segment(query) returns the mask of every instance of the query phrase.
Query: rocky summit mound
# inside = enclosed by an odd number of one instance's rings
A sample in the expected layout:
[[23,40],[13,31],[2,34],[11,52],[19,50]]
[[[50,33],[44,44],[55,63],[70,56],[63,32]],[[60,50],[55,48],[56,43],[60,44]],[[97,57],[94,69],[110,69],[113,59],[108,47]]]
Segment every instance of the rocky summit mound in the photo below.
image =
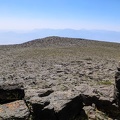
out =
[[[21,44],[17,45],[12,45],[0,46],[0,110],[0,120],[59,120],[120,120],[120,116],[119,105],[115,97],[119,96],[119,94],[115,95],[115,87],[116,85],[118,90],[120,86],[115,84],[115,72],[117,71],[117,64],[120,58],[120,44],[116,43],[104,42],[83,39],[73,38],[67,38],[57,37],[53,36],[53,37],[38,39]],[[119,82],[119,77],[116,78]]]

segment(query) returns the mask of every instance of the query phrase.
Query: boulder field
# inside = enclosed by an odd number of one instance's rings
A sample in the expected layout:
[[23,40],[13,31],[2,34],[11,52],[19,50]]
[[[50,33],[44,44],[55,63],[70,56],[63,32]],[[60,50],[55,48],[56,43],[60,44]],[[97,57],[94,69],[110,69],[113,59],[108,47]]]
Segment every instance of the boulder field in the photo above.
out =
[[23,83],[18,82],[18,83],[14,82],[10,83],[11,82],[3,82],[0,86],[0,120],[98,120],[96,119],[103,120],[111,120],[115,119],[120,120],[119,95],[120,89],[118,83],[120,76],[119,67],[118,70],[115,75],[115,87],[114,85],[104,86],[106,85],[92,86],[92,87],[86,84],[82,84],[74,87],[74,90],[60,91],[59,90],[55,91],[50,88],[45,89],[33,88],[29,86],[25,88]]

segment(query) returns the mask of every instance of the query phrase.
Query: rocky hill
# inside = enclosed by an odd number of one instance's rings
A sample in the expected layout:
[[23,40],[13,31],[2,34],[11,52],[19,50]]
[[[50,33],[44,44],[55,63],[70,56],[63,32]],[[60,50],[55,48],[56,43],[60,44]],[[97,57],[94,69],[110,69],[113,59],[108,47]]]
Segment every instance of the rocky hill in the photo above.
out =
[[104,42],[92,40],[90,40],[79,38],[69,38],[65,37],[51,36],[52,37],[48,37],[34,40],[21,44],[21,46],[29,46],[27,47],[33,46],[38,47],[36,46],[40,47],[44,47],[55,46],[53,47],[58,46],[69,46],[73,45],[86,46],[90,46],[94,45],[93,46],[95,45],[100,46],[115,47],[117,46],[118,48],[120,45],[120,44],[116,43]]
[[115,73],[117,69],[117,64],[120,58],[120,44],[116,43],[104,42],[83,39],[67,38],[57,37],[54,36],[45,38],[41,39],[38,39],[21,44],[17,45],[12,45],[0,46],[0,103],[1,101],[0,110],[0,120],[16,120],[20,119],[27,120],[109,120],[120,119],[120,114],[119,107],[116,103],[114,97],[114,93]]

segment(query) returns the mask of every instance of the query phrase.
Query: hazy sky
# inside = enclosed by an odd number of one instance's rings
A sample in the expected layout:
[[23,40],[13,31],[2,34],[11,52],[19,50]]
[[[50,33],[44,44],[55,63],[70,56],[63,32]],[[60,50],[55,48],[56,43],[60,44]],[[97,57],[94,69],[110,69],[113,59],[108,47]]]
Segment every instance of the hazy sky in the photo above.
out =
[[120,0],[0,0],[0,30],[28,30],[46,28],[62,29],[66,28],[77,29],[99,29],[116,31],[120,31]]

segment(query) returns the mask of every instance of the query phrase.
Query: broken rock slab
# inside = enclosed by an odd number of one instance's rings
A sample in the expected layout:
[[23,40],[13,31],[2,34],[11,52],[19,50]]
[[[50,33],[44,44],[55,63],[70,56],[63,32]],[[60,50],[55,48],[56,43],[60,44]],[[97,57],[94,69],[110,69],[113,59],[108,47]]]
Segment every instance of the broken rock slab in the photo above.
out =
[[75,88],[74,89],[65,91],[53,91],[49,89],[35,89],[29,88],[25,90],[25,97],[26,101],[31,107],[31,113],[33,113],[33,120],[67,120],[76,119],[77,116],[81,116],[81,113],[84,112],[84,116],[88,117],[85,114],[85,109],[84,111],[83,106],[92,106],[94,103],[95,108],[105,113],[111,115],[108,117],[113,118],[119,118],[115,116],[119,116],[120,112],[117,106],[115,105],[114,100],[114,87],[113,85],[107,86],[103,85],[99,86],[90,86],[86,84],[82,84],[78,86],[73,87]]
[[20,120],[18,119],[23,120],[28,120],[29,116],[30,113],[28,108],[23,100],[19,100],[17,101],[1,105],[0,106],[0,120]]
[[83,105],[82,100],[79,96],[80,95],[75,95],[71,90],[67,91],[56,91],[52,92],[52,90],[46,89],[47,90],[41,89],[27,89],[29,90],[25,90],[25,98],[28,103],[32,106],[33,114],[33,119],[36,120],[58,120],[56,119],[65,120],[70,120],[74,115],[74,117],[80,113],[82,109]]

